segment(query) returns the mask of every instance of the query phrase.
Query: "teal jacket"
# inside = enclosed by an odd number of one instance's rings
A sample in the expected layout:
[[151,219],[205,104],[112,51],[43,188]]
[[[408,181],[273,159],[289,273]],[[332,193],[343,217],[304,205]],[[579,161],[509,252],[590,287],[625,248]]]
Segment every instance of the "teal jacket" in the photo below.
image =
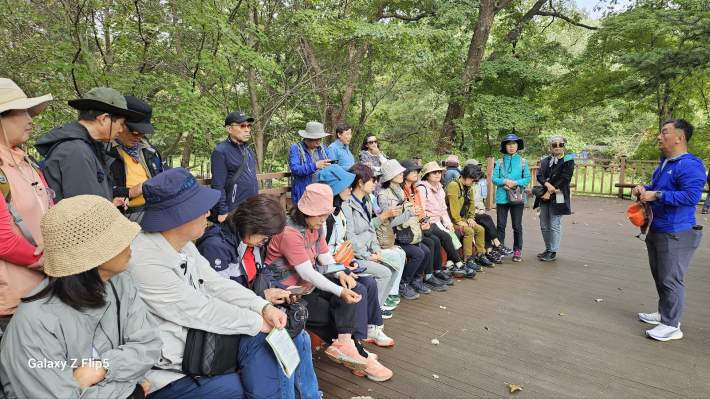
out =
[[[512,156],[506,155],[502,158],[496,161],[492,178],[492,183],[498,187],[495,202],[497,204],[508,204],[507,191],[502,187],[505,185],[506,175],[508,180],[516,180],[519,186],[526,187],[530,182],[531,178],[527,161],[517,153]],[[524,200],[527,204],[527,195]]]

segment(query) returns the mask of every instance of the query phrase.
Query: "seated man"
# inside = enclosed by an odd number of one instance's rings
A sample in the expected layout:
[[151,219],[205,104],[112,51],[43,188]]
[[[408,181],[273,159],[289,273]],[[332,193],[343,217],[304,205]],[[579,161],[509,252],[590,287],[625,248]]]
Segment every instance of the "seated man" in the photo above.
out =
[[[210,209],[220,197],[220,192],[199,185],[194,177],[185,168],[175,168],[162,173],[142,184],[146,205],[141,225],[143,230],[131,245],[133,253],[128,272],[138,286],[140,295],[146,306],[158,321],[164,345],[157,369],[149,371],[147,377],[152,383],[150,399],[202,397],[239,398],[281,398],[278,360],[265,341],[266,334],[274,328],[283,329],[287,316],[268,302],[233,280],[223,278],[212,269],[208,261],[200,255],[192,241],[202,236],[207,225],[207,218]],[[214,376],[188,377],[181,373],[187,334],[190,328],[226,335],[242,334],[238,356],[242,376],[235,373]]]
[[128,109],[146,115],[145,119],[137,123],[125,122],[119,135],[112,143],[107,155],[114,160],[110,166],[114,178],[113,197],[118,198],[129,198],[128,208],[123,213],[132,221],[141,222],[145,202],[142,192],[142,183],[167,169],[159,152],[149,141],[146,135],[153,135],[155,131],[151,123],[152,107],[147,103],[133,96],[125,96]]

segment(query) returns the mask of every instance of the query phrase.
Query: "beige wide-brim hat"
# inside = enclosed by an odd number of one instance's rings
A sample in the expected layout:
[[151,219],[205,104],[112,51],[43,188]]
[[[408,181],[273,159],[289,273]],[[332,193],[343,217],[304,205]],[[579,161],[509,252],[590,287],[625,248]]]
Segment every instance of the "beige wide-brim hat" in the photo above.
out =
[[53,99],[52,95],[48,94],[40,97],[28,98],[15,82],[7,78],[0,78],[0,113],[10,110],[27,110],[30,116],[33,117],[41,113],[47,107],[47,102]]
[[47,275],[53,277],[64,277],[78,274],[95,268],[114,258],[128,247],[141,230],[138,224],[130,221],[109,201],[103,197],[92,195],[81,195],[61,200],[42,217],[40,225],[45,247],[45,261],[44,270]]
[[424,180],[426,175],[429,173],[437,171],[443,171],[447,170],[435,161],[431,161],[423,166],[422,171],[421,169],[422,180]]
[[324,127],[322,123],[316,122],[307,122],[305,130],[299,130],[298,132],[300,136],[306,139],[320,139],[326,137],[330,135],[324,131]]
[[398,175],[406,170],[400,163],[393,159],[391,159],[386,161],[382,164],[380,169],[382,173],[381,182],[385,182],[389,181]]

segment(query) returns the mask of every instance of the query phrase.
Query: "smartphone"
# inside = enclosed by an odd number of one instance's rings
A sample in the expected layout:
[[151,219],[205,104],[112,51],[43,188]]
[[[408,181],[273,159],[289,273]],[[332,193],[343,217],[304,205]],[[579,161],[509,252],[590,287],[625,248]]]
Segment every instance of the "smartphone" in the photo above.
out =
[[329,164],[338,164],[339,162],[338,158],[333,160],[328,161],[331,163]]
[[396,206],[403,206],[403,204],[408,200],[406,199],[401,200],[403,201],[398,202]]
[[430,218],[431,217],[427,216],[426,217],[420,220],[420,222],[421,224],[429,222]]
[[304,286],[306,287],[301,287],[288,289],[288,290],[291,294],[298,295],[298,294],[305,295],[311,293],[315,288],[315,286]]

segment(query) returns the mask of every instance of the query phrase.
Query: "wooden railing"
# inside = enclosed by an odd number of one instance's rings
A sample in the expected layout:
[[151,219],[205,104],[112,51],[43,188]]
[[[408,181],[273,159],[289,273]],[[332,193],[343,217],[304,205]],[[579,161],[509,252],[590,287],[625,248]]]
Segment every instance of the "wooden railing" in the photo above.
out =
[[[287,209],[287,202],[291,200],[288,194],[291,190],[291,186],[286,186],[282,187],[266,188],[258,190],[260,194],[270,194],[278,197],[279,202],[283,209]],[[257,180],[260,182],[265,182],[270,181],[273,179],[291,178],[291,172],[280,172],[278,173],[257,174]],[[198,179],[198,181],[201,185],[210,186],[211,184],[211,179]]]

